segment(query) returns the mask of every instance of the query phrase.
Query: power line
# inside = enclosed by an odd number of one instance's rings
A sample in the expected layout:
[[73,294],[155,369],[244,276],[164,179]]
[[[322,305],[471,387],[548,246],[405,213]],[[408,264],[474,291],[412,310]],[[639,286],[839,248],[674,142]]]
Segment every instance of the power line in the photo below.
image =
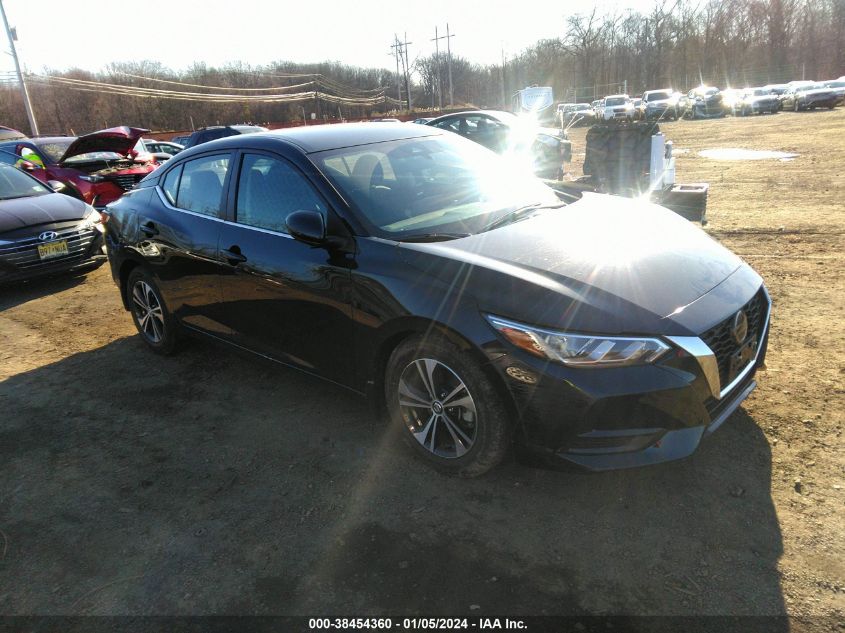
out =
[[94,81],[52,76],[32,75],[35,81],[46,84],[57,84],[77,91],[147,98],[156,98],[186,101],[220,103],[252,102],[265,103],[289,103],[313,99],[322,99],[328,102],[338,104],[369,106],[384,103],[400,103],[399,101],[391,99],[382,93],[368,97],[339,95],[317,90],[312,90],[286,94],[268,94],[246,95],[223,93],[204,93],[156,89]]

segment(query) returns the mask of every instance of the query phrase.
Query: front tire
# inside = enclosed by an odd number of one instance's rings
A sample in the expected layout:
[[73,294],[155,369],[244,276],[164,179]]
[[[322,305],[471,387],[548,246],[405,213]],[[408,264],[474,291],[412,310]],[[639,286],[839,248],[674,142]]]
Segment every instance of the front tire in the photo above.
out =
[[406,441],[419,456],[442,472],[467,477],[482,475],[500,463],[507,453],[512,440],[512,427],[509,414],[494,386],[475,361],[444,338],[415,336],[402,342],[393,352],[387,364],[385,380],[385,398],[392,423],[400,427]]
[[133,321],[142,339],[154,352],[164,355],[172,354],[175,350],[178,339],[178,327],[175,321],[168,311],[157,286],[151,275],[141,267],[132,270],[127,280],[126,292],[129,300]]

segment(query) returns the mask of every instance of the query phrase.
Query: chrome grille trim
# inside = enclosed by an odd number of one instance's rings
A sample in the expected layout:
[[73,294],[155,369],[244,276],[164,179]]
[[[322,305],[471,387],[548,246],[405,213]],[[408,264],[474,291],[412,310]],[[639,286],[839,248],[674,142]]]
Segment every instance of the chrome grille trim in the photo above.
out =
[[[81,258],[85,255],[97,237],[97,230],[93,228],[81,228],[77,226],[72,228],[59,230],[55,239],[44,242],[40,241],[37,236],[18,240],[9,246],[0,247],[0,263],[13,266],[22,270],[44,267]],[[43,260],[39,257],[37,247],[43,244],[54,243],[58,241],[67,241],[68,254]]]
[[771,299],[765,288],[761,288],[755,296],[762,291],[765,302],[765,315],[757,336],[758,346],[754,357],[731,382],[722,388],[718,363],[714,351],[699,337],[680,337],[670,336],[665,338],[696,358],[710,389],[712,396],[717,399],[721,399],[726,396],[745,379],[757,364],[769,327],[772,303]]
[[146,174],[118,174],[107,177],[108,179],[116,184],[125,191],[131,190]]

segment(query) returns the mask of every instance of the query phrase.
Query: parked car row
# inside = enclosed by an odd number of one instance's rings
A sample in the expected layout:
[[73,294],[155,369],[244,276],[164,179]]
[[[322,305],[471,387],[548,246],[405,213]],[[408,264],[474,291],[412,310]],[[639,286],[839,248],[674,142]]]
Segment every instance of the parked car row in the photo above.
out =
[[508,155],[529,165],[532,171],[540,177],[550,179],[559,179],[563,176],[564,163],[571,161],[571,145],[563,130],[555,128],[538,127],[533,122],[504,111],[485,110],[461,112],[449,114],[426,121],[424,125],[450,131],[473,141],[499,154]]
[[563,128],[579,125],[590,125],[596,122],[624,122],[638,120],[668,120],[724,117],[729,114],[737,116],[778,112],[785,109],[799,111],[817,108],[833,108],[845,100],[845,76],[838,79],[821,82],[813,81],[800,81],[739,89],[728,88],[721,90],[716,87],[702,85],[683,93],[668,88],[645,91],[640,97],[632,97],[626,94],[610,95],[589,103],[560,103],[557,110],[557,123]]
[[[43,275],[97,266],[104,261],[99,212],[184,149],[183,144],[146,138],[147,129],[120,126],[77,137],[59,136],[39,136],[30,138],[15,129],[0,127],[0,284],[24,280]],[[216,138],[264,130],[255,126],[217,126],[195,131],[188,140],[194,145]]]

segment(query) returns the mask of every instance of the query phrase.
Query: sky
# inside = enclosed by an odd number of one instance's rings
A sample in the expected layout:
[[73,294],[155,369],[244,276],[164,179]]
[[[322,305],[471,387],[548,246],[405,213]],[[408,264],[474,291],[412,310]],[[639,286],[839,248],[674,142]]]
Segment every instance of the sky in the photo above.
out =
[[[395,32],[402,40],[407,32],[410,59],[435,53],[435,26],[443,36],[448,22],[452,37],[452,53],[482,64],[501,63],[502,50],[509,58],[540,39],[561,36],[566,14],[590,11],[595,4],[601,11],[647,10],[654,0],[597,0],[592,4],[567,0],[431,0],[421,3],[399,0],[390,3],[370,0],[320,0],[311,3],[303,1],[233,0],[145,0],[141,2],[90,0],[61,1],[3,0],[10,25],[18,30],[17,48],[23,67],[30,72],[76,68],[97,71],[114,61],[155,60],[174,70],[184,69],[199,61],[215,67],[234,60],[256,65],[278,60],[302,62],[339,61],[354,66],[396,68],[390,47]],[[0,56],[0,72],[15,69],[9,54]],[[0,32],[0,50],[7,50],[6,40]]]

